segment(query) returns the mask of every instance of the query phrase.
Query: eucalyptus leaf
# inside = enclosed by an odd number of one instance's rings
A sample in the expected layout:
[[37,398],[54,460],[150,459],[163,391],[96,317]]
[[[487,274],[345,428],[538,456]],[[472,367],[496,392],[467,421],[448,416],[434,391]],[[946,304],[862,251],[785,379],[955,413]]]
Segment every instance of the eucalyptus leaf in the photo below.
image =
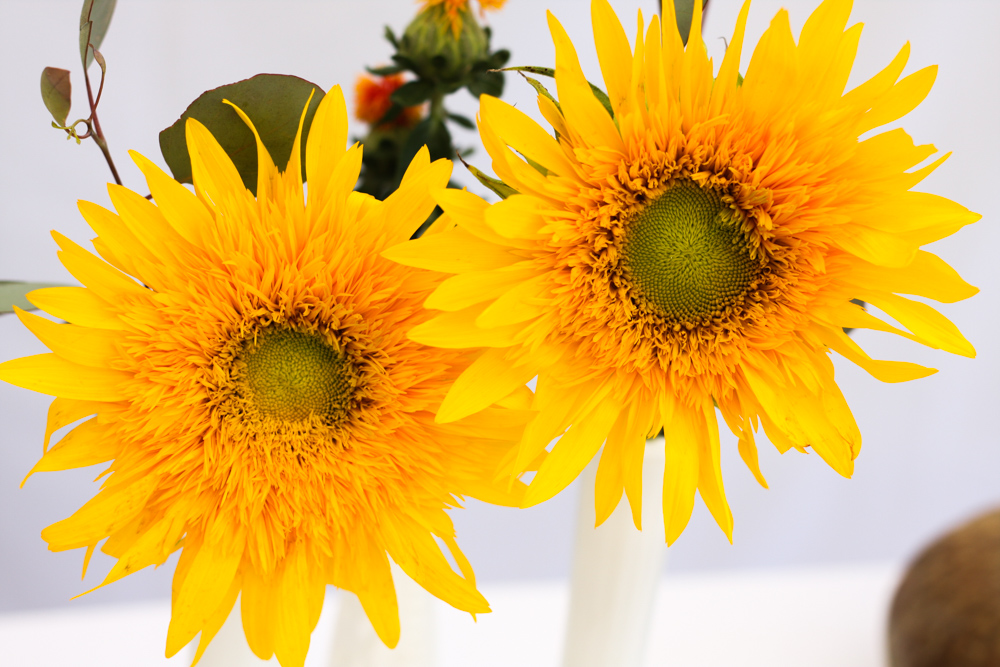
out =
[[[305,118],[301,145],[304,150],[315,111],[325,92],[315,84],[294,76],[267,74],[260,74],[251,78],[207,91],[200,96],[184,111],[179,120],[159,134],[161,152],[175,179],[184,183],[192,183],[190,158],[185,137],[185,121],[191,117],[204,124],[234,163],[246,187],[256,194],[258,165],[255,137],[231,106],[222,101],[227,100],[239,107],[252,121],[275,164],[282,170],[287,165],[302,113],[311,92],[315,91]],[[307,177],[303,150],[302,160],[303,178]]]
[[68,70],[50,67],[45,67],[41,76],[41,93],[44,104],[57,124],[64,127],[71,107],[71,87],[70,74]]
[[116,5],[117,0],[84,0],[80,18],[80,53],[85,69],[89,67],[93,60],[93,53],[88,47],[88,43],[93,46],[93,50],[99,49],[108,30]]
[[25,295],[33,290],[50,287],[54,287],[59,285],[48,283],[33,283],[13,281],[0,281],[0,313],[12,313],[15,305],[20,308],[26,310],[36,310],[37,308],[26,299]]

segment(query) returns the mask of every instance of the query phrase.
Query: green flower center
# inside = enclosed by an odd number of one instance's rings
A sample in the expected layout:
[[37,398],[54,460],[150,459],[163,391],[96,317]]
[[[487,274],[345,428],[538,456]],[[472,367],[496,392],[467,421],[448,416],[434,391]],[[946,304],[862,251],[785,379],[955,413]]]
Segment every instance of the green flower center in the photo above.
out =
[[250,400],[265,417],[285,421],[299,421],[315,415],[332,422],[345,415],[354,384],[352,368],[344,356],[316,335],[288,329],[264,330],[253,340],[248,340],[241,355],[246,365],[246,381]]
[[630,281],[637,292],[662,315],[677,322],[690,322],[720,314],[746,292],[756,276],[758,268],[750,253],[746,239],[736,218],[716,193],[690,182],[680,182],[646,205],[626,223],[623,247],[623,262]]

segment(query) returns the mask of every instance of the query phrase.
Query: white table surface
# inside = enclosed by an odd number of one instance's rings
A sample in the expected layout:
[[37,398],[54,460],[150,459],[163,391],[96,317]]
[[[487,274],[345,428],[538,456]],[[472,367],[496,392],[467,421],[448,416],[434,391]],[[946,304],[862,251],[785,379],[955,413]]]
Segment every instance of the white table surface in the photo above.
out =
[[[654,615],[646,665],[680,667],[883,667],[886,612],[901,569],[898,565],[867,564],[863,565],[667,576],[662,582]],[[52,611],[0,616],[0,664],[22,667],[128,667],[190,664],[190,654],[185,652],[169,661],[162,657],[170,606],[165,600],[139,604],[71,607]],[[474,623],[469,616],[441,604],[436,607],[438,667],[556,667],[559,663],[568,592],[566,582],[485,584],[481,587],[494,609]],[[307,667],[327,667],[340,595],[331,590],[313,639]],[[256,659],[252,662],[214,660],[216,667],[236,667],[264,663]],[[236,636],[238,628],[226,626],[217,639],[221,643]]]

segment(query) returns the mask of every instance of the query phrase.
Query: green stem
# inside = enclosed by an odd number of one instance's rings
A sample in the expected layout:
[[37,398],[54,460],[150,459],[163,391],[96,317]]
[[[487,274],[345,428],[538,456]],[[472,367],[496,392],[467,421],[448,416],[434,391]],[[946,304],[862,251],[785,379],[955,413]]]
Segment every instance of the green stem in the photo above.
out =
[[435,91],[430,101],[430,109],[429,114],[432,125],[436,123],[444,123],[445,119],[444,94],[439,91]]

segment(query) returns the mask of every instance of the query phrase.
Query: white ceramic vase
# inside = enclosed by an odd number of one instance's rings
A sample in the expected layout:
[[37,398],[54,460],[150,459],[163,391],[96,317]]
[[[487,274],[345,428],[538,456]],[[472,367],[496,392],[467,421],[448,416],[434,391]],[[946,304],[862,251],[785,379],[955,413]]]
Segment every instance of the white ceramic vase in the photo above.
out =
[[563,667],[637,667],[643,664],[652,613],[666,555],[661,499],[664,459],[664,442],[661,437],[647,441],[643,467],[642,533],[635,528],[627,500],[623,498],[613,514],[600,526],[595,528],[595,499],[594,486],[598,461],[596,457],[581,476],[569,613],[563,653]]

